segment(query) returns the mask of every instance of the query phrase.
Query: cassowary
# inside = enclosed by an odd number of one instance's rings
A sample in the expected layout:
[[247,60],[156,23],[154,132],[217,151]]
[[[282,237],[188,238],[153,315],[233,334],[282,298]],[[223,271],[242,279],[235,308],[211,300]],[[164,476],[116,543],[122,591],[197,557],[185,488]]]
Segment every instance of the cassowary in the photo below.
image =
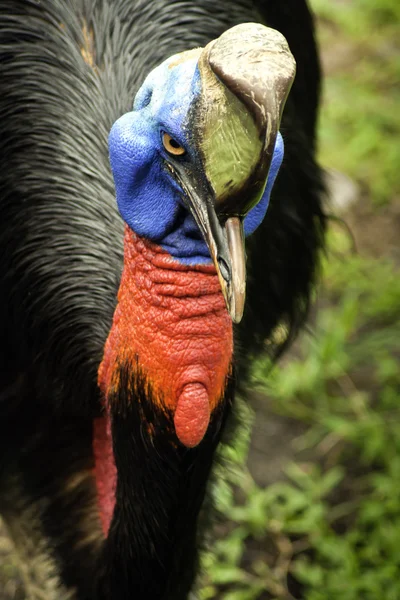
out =
[[[311,17],[305,0],[0,0],[0,504],[1,512],[21,558],[28,596],[59,600],[186,599],[196,577],[199,518],[216,449],[232,411],[235,386],[245,384],[250,358],[262,350],[277,324],[286,325],[288,344],[305,317],[324,231],[321,175],[314,159],[319,70]],[[293,52],[298,71],[279,127],[282,109],[294,75]],[[243,320],[245,273],[244,237],[247,256],[247,297]]]

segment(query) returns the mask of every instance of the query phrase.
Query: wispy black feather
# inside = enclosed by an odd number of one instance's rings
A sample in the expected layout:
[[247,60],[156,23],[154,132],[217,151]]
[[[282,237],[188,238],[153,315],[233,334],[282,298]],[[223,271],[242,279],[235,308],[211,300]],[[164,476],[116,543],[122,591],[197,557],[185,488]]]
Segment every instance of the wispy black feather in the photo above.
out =
[[[76,551],[82,530],[74,526],[83,508],[93,508],[93,490],[86,480],[67,500],[63,495],[66,480],[92,467],[91,442],[91,419],[100,409],[97,371],[111,324],[122,267],[123,225],[117,212],[107,152],[107,134],[113,122],[131,107],[135,93],[148,72],[171,54],[205,44],[236,23],[260,20],[284,33],[297,60],[297,75],[285,112],[282,127],[286,152],[265,222],[248,242],[249,266],[248,298],[244,321],[237,331],[239,381],[246,381],[249,354],[259,351],[277,323],[287,323],[290,341],[305,318],[323,236],[324,218],[321,209],[321,173],[314,160],[315,130],[320,78],[311,18],[305,0],[31,0],[0,0],[0,341],[0,485],[15,472],[22,476],[25,499],[39,504],[38,513],[52,553],[68,586],[76,587],[79,600],[96,598],[90,587],[97,574],[97,542],[92,542],[90,551]],[[143,592],[146,577],[149,585],[157,585],[148,569],[140,575],[137,567],[122,566],[122,547],[127,556],[146,556],[145,540],[126,536],[134,533],[123,521],[153,514],[153,530],[159,533],[157,553],[163,556],[158,567],[167,560],[165,588],[154,591],[154,598],[184,600],[193,579],[195,568],[195,523],[216,444],[210,443],[190,465],[169,447],[165,466],[169,516],[155,515],[156,506],[129,494],[129,477],[144,464],[151,450],[138,435],[138,417],[115,415],[114,427],[126,435],[115,452],[123,470],[133,469],[120,489],[119,520],[115,521],[111,535],[121,537],[121,553],[111,554],[112,540],[104,552],[97,598],[126,598],[130,586],[138,585],[135,598],[152,598]],[[162,518],[188,534],[179,551],[173,550]],[[154,495],[160,494],[153,471],[148,472]]]

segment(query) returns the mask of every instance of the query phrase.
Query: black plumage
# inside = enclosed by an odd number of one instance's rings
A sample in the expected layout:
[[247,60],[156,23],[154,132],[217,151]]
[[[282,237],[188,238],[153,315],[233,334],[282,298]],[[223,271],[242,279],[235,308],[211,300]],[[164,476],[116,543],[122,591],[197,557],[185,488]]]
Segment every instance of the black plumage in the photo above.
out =
[[[92,466],[92,420],[100,411],[97,371],[111,324],[122,267],[123,224],[117,212],[107,153],[107,135],[114,120],[131,108],[133,97],[147,73],[171,54],[204,44],[240,22],[260,21],[283,32],[297,61],[297,75],[286,107],[281,128],[285,141],[285,160],[277,180],[266,219],[247,245],[249,272],[246,312],[242,324],[236,328],[236,371],[240,385],[245,384],[250,356],[260,351],[276,325],[283,322],[288,328],[287,343],[293,338],[306,315],[324,229],[321,174],[314,158],[320,76],[311,16],[304,0],[171,1],[113,0],[0,0],[0,349],[0,506],[11,530],[23,507],[33,506],[28,532],[44,539],[45,555],[50,557],[51,573],[59,573],[64,591],[48,592],[50,598],[62,598],[70,588],[78,599],[158,598],[178,600],[186,598],[194,579],[196,562],[196,523],[213,457],[227,414],[221,414],[202,446],[190,451],[155,448],[140,432],[140,415],[130,410],[115,416],[114,426],[120,437],[113,450],[125,476],[119,489],[118,518],[114,521],[108,540],[103,544],[96,519]],[[139,378],[134,384],[146,410],[146,385]],[[226,393],[231,407],[234,387],[232,382]],[[123,377],[131,377],[122,364]]]

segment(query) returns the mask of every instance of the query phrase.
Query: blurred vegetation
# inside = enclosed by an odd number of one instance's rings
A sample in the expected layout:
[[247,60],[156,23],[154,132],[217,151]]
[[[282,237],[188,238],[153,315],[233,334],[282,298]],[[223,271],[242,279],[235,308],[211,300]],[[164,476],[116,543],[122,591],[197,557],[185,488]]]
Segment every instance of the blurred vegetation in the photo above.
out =
[[396,0],[312,0],[311,4],[319,18],[319,37],[322,47],[330,50],[331,74],[325,80],[324,106],[321,116],[320,138],[321,142],[321,160],[323,164],[335,167],[368,186],[374,202],[380,204],[389,201],[394,194],[400,194],[400,179],[399,175],[400,155],[400,2]]
[[[400,279],[397,266],[383,254],[377,259],[355,251],[352,237],[341,223],[334,220],[330,228],[327,253],[323,266],[323,284],[319,296],[319,309],[312,332],[305,332],[288,358],[272,368],[266,357],[254,361],[253,388],[266,395],[270,412],[302,425],[304,433],[293,441],[295,459],[288,462],[280,480],[265,488],[258,486],[246,464],[253,416],[245,403],[241,404],[242,420],[250,423],[232,448],[223,449],[228,463],[221,467],[213,491],[219,510],[225,520],[218,527],[217,541],[203,559],[204,573],[198,599],[249,600],[289,599],[314,600],[400,600]],[[324,48],[331,49],[325,59],[328,72],[321,123],[321,163],[346,173],[360,184],[364,201],[370,201],[373,214],[397,202],[400,191],[400,86],[400,3],[396,0],[335,0],[311,0],[317,13],[320,39]],[[273,457],[266,455],[266,466]]]

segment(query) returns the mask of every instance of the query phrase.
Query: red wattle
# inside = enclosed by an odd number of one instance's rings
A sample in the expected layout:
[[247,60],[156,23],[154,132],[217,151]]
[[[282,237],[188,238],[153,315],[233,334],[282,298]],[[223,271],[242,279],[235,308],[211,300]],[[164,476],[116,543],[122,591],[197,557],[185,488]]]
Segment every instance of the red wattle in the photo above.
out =
[[[124,267],[118,294],[118,303],[98,374],[98,383],[107,402],[111,402],[109,391],[119,386],[120,366],[127,366],[134,372],[138,367],[151,389],[151,397],[156,409],[173,418],[177,440],[187,447],[194,447],[202,441],[214,411],[222,401],[227,378],[229,374],[233,348],[232,322],[226,309],[217,274],[214,265],[189,266],[180,263],[160,247],[138,236],[126,226],[124,249]],[[112,446],[109,429],[104,432],[105,424],[97,426],[95,445],[96,477],[103,528],[108,531],[115,500],[115,467],[111,468],[109,458]],[[113,482],[105,484],[108,476]],[[133,394],[132,402],[138,401]]]
[[174,418],[175,429],[177,436],[181,443],[190,448],[197,446],[204,436],[208,426],[210,418],[210,411],[208,394],[206,389],[201,383],[192,383],[185,386],[178,400]]
[[[221,401],[229,372],[233,347],[232,323],[226,308],[215,267],[211,264],[191,266],[181,264],[160,247],[136,235],[126,226],[124,266],[113,323],[106,345],[102,363],[99,369],[99,385],[106,397],[111,385],[118,386],[118,367],[123,362],[131,364],[133,371],[138,366],[147,379],[153,391],[153,398],[159,408],[175,412],[183,390],[191,384],[200,384],[195,389],[201,392],[197,404],[205,415],[205,393],[208,398],[208,407],[211,414]],[[205,416],[187,420],[187,427],[191,421],[197,432],[192,438],[201,441],[198,432],[204,428]],[[195,407],[195,393],[185,391],[182,402],[186,415],[190,403]],[[177,418],[180,425],[182,413],[180,409]]]

